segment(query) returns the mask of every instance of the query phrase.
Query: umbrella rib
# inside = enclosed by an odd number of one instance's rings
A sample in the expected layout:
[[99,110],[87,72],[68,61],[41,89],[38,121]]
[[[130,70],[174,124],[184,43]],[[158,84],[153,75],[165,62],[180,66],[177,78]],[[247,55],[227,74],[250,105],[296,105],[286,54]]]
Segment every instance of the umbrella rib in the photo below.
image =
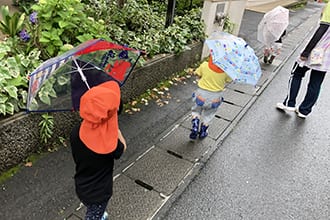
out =
[[87,81],[87,79],[85,75],[83,73],[80,67],[77,62],[75,57],[72,57],[73,60],[77,67],[77,69],[80,75],[82,80],[86,85],[89,90],[90,88],[90,87]]

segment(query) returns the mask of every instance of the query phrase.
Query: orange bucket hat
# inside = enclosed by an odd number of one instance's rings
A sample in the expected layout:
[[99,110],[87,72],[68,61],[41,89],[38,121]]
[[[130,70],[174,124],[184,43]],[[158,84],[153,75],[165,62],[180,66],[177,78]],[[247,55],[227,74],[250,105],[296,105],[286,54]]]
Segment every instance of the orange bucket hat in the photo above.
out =
[[209,68],[215,72],[220,73],[224,73],[224,71],[213,63],[212,58],[212,57],[210,54],[208,64]]
[[93,87],[89,90],[81,97],[80,104],[80,115],[83,120],[80,127],[79,135],[82,141],[88,148],[96,153],[102,154],[106,154],[112,152],[116,149],[118,140],[118,117],[117,112],[119,107],[120,101],[120,89],[118,83],[114,81],[108,81],[97,86]]

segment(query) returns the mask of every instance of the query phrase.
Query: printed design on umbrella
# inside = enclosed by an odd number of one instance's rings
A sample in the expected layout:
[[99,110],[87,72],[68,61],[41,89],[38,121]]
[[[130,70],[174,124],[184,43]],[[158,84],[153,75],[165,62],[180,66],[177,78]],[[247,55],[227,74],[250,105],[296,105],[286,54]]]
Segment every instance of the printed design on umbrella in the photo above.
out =
[[43,63],[29,75],[29,87],[27,103],[27,111],[56,111],[79,110],[80,98],[86,91],[92,87],[107,81],[112,80],[117,81],[121,87],[123,86],[143,52],[132,48],[127,47],[127,45],[120,45],[100,39],[94,39],[85,42],[59,56],[49,59]]
[[224,32],[215,32],[206,41],[207,46],[209,47],[212,58],[213,63],[225,71],[233,80],[237,82],[250,84],[255,85],[261,76],[261,70],[258,58],[255,54],[253,49],[241,38],[235,36]]

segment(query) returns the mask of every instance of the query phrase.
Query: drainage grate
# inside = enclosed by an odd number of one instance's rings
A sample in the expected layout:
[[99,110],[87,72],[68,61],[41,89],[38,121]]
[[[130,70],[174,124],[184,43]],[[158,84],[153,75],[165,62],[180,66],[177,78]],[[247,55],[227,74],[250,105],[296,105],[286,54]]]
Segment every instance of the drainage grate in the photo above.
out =
[[174,152],[170,150],[167,150],[167,154],[168,153],[172,155],[181,159],[183,159],[183,157],[181,155]]
[[231,102],[225,100],[222,102],[228,103],[226,104],[236,105],[232,102]]
[[234,91],[242,94],[247,94],[245,92],[235,89],[234,90]]
[[143,182],[144,181],[139,180],[135,180],[135,184],[136,183],[141,186],[149,190],[153,190],[153,187],[148,184]]

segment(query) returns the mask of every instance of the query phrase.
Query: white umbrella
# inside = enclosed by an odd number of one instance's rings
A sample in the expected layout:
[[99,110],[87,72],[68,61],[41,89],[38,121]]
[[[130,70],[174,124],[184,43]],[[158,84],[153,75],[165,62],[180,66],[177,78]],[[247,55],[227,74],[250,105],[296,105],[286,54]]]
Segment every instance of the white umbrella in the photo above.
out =
[[289,10],[281,6],[278,6],[273,9],[265,14],[263,18],[258,25],[257,40],[263,43],[268,46],[270,45],[281,37],[282,33],[285,31],[288,26],[289,22]]

